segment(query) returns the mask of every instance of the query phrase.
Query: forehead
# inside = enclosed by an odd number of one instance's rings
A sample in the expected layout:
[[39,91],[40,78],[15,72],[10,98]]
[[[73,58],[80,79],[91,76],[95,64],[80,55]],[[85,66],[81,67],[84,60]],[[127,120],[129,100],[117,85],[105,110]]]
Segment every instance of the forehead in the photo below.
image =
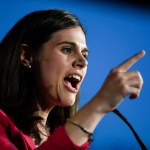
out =
[[73,28],[68,28],[55,32],[49,42],[53,43],[57,43],[65,41],[70,41],[80,45],[84,45],[82,46],[86,47],[86,38],[84,33],[82,29],[80,28],[82,27],[71,27]]

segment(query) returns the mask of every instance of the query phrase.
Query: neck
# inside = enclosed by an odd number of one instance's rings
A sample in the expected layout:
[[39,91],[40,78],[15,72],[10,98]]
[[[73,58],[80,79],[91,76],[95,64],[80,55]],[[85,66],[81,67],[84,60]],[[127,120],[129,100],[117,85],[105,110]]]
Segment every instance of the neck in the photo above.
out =
[[38,116],[44,119],[42,121],[43,125],[46,125],[47,119],[49,114],[53,107],[51,108],[46,110],[42,110],[40,107],[39,111],[37,111],[33,114],[36,116]]
[[49,114],[52,109],[52,108],[48,110],[42,110],[39,106],[39,110],[34,113],[34,116],[37,116],[43,118],[43,119],[36,124],[36,133],[37,131],[40,137],[39,139],[36,135],[36,134],[31,135],[31,137],[33,140],[33,141],[35,144],[37,146],[44,142],[50,134],[50,131],[46,124],[47,120]]

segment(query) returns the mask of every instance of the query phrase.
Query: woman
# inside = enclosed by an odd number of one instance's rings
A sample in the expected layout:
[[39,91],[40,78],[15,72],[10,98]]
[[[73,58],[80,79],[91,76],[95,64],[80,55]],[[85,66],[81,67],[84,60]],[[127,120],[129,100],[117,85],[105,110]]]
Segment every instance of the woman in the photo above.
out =
[[130,98],[136,98],[140,93],[143,81],[139,71],[127,71],[129,67],[133,65],[139,59],[144,56],[144,51],[137,54],[112,70],[100,90],[81,110],[77,111],[78,98],[80,86],[86,73],[87,65],[88,49],[86,43],[86,33],[78,18],[69,12],[62,10],[53,9],[53,10],[36,11],[22,18],[8,33],[1,42],[0,47],[0,116],[0,143],[2,150],[14,150],[18,149],[23,150],[29,150],[33,149],[42,150],[46,150],[51,149],[58,150],[62,149],[66,150],[79,149],[88,149],[94,129],[106,113],[114,110],[117,106],[124,98],[125,96],[130,95]]

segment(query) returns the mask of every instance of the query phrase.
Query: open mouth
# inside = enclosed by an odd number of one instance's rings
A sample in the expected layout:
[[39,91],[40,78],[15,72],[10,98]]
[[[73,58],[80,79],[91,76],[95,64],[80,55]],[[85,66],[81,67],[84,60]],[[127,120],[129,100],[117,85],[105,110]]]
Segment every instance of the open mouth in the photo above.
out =
[[81,80],[81,77],[78,75],[72,74],[74,75],[70,75],[64,78],[65,82],[65,86],[68,87],[66,88],[72,92],[77,92],[78,90],[78,86]]

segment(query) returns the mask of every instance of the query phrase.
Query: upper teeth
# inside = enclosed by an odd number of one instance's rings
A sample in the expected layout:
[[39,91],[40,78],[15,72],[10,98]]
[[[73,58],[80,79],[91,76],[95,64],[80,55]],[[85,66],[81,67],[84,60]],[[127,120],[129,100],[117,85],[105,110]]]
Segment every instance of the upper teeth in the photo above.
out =
[[69,78],[73,78],[79,81],[81,80],[81,77],[77,75],[70,75]]

